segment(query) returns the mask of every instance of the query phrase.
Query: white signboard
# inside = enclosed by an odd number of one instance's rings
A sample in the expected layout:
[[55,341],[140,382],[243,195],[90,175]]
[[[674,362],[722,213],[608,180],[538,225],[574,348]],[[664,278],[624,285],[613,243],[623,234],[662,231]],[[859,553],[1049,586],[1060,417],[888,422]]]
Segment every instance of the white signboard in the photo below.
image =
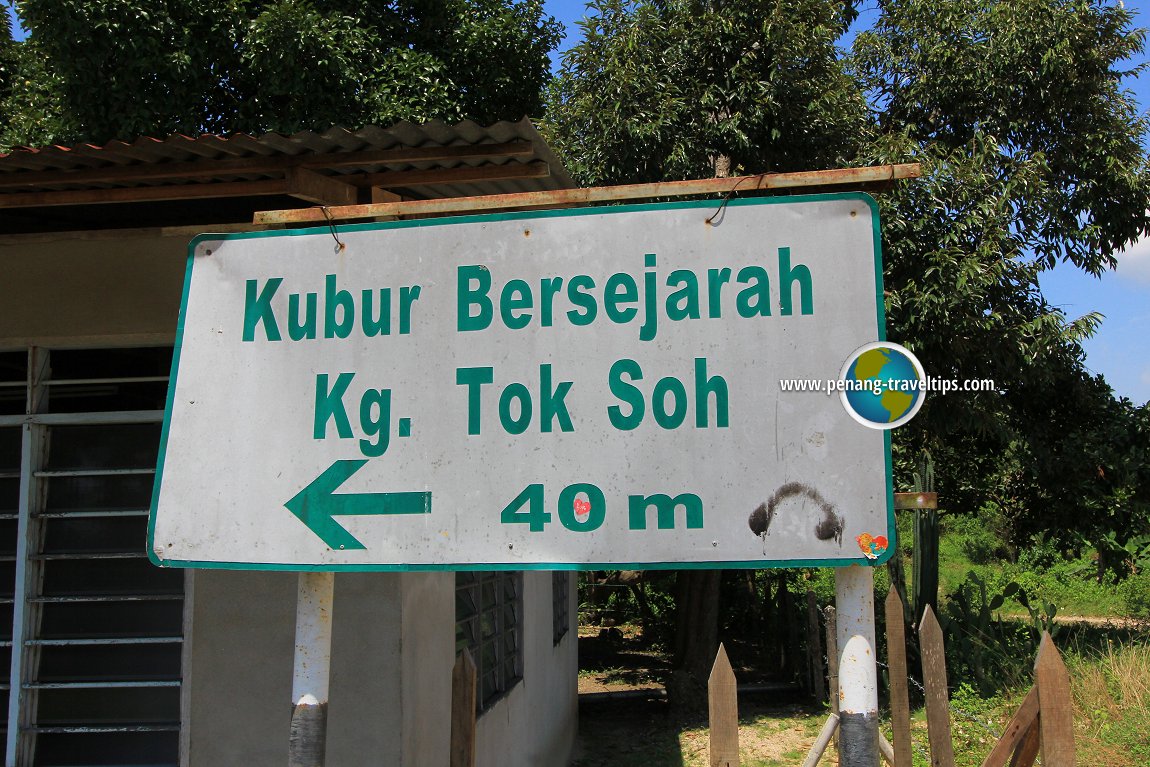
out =
[[880,562],[893,535],[887,433],[855,423],[835,394],[783,390],[780,379],[834,380],[851,352],[883,334],[881,271],[875,205],[863,194],[731,201],[710,223],[717,201],[511,214],[340,227],[341,251],[328,228],[199,237],[191,246],[148,542],[153,562],[169,566],[335,570],[545,568],[816,565]]

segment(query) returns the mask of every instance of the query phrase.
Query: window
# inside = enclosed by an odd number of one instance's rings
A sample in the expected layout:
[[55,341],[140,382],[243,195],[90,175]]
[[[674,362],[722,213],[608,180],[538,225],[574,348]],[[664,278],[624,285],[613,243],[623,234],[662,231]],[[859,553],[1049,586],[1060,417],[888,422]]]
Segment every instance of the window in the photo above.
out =
[[0,659],[8,673],[3,689],[6,763],[25,765],[174,765],[178,764],[184,580],[183,571],[157,568],[145,556],[146,531],[171,355],[171,349],[33,350],[0,353],[0,634]]
[[468,648],[477,668],[477,708],[482,713],[522,678],[522,572],[463,572],[456,572],[456,653]]
[[552,571],[553,621],[553,642],[556,646],[568,632],[570,624],[570,612],[569,608],[570,586],[573,575],[567,571]]

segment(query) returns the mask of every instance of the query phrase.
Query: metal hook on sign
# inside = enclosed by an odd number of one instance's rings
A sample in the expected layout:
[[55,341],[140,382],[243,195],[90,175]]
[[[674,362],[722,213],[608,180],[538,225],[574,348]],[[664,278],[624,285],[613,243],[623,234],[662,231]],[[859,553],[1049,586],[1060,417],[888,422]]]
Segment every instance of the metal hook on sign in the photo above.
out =
[[339,239],[337,229],[329,209],[327,206],[319,206],[324,214],[328,224],[330,232],[336,244],[335,252],[339,253],[345,250],[346,245]]
[[[718,209],[709,217],[704,222],[710,226],[723,212],[728,203],[739,187],[749,177],[743,177],[729,190],[725,194]],[[759,184],[766,174],[764,173],[757,177]]]

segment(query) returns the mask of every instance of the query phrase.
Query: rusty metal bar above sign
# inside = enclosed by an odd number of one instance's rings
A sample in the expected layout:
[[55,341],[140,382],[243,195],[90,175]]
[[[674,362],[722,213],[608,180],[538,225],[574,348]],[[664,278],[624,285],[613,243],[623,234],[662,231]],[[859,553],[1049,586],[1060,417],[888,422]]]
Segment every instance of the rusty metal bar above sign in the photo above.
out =
[[869,167],[732,177],[534,192],[341,206],[270,211],[255,212],[253,223],[259,225],[321,223],[331,220],[366,219],[387,216],[407,216],[475,211],[568,206],[606,202],[712,194],[724,194],[803,187],[848,186],[920,177],[920,164],[913,163]]

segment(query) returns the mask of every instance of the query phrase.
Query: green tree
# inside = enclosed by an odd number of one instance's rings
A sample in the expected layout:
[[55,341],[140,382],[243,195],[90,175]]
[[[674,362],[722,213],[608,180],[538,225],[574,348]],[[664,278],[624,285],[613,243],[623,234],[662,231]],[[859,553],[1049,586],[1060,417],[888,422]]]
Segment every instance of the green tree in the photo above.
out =
[[[751,2],[598,0],[589,4],[590,17],[583,23],[584,40],[568,53],[551,95],[545,132],[581,181],[590,185],[707,177],[732,171],[783,171],[841,166],[860,151],[868,115],[862,92],[839,60],[834,43],[854,17],[851,5],[837,0],[756,0]],[[674,653],[677,672],[670,683],[672,694],[681,704],[699,699],[717,649],[721,571],[679,571],[675,590],[678,613]]]
[[60,93],[60,80],[46,69],[43,57],[34,43],[14,41],[9,15],[4,11],[4,26],[0,28],[0,151],[19,144],[43,145],[55,142],[71,132],[69,122],[64,115]]
[[851,64],[875,109],[873,136],[859,162],[922,161],[925,178],[896,188],[881,199],[889,335],[911,347],[935,377],[994,379],[998,390],[930,398],[910,428],[895,435],[904,456],[929,447],[940,469],[939,493],[958,508],[975,508],[990,494],[1013,514],[1018,542],[1037,531],[1106,548],[1107,534],[1117,534],[1121,543],[1150,529],[1145,456],[1117,436],[1137,432],[1147,410],[1114,400],[1106,383],[1086,372],[1080,341],[1094,331],[1101,315],[1070,319],[1042,298],[1040,274],[1062,260],[1097,275],[1114,265],[1121,249],[1147,230],[1150,180],[1142,138],[1149,127],[1122,85],[1122,63],[1142,51],[1144,35],[1121,4],[1036,0],[1000,3],[989,0],[891,0],[873,28],[856,39]]
[[[372,123],[388,124],[401,119],[455,121],[466,118],[486,123],[540,112],[542,89],[549,75],[548,53],[560,39],[560,25],[542,12],[542,0],[331,1],[287,0],[123,0],[95,3],[84,0],[21,0],[15,4],[30,41],[42,71],[39,78],[70,118],[55,140],[103,142],[115,138],[176,133],[293,131],[339,125],[353,128]],[[37,111],[17,102],[0,112],[10,142],[34,143],[36,131],[21,135],[20,115]]]
[[[1019,538],[1037,530],[1062,531],[1104,547],[1107,533],[1121,549],[1139,530],[1150,533],[1145,448],[1146,408],[1115,400],[1106,384],[1085,370],[1080,342],[1097,328],[1099,314],[1072,319],[1045,301],[1038,282],[1043,272],[1063,260],[1096,275],[1112,267],[1121,250],[1150,227],[1150,174],[1141,140],[1148,127],[1122,86],[1123,63],[1143,49],[1143,35],[1121,4],[1086,0],[881,0],[879,20],[842,56],[833,47],[854,14],[853,4],[802,0],[742,3],[695,0],[601,0],[591,4],[583,42],[570,51],[550,96],[548,134],[584,184],[706,177],[723,154],[746,173],[921,161],[925,177],[895,186],[880,196],[888,336],[911,347],[935,378],[994,379],[997,390],[931,396],[917,418],[894,435],[899,484],[908,486],[913,458],[927,447],[936,458],[939,492],[950,507],[973,509],[986,497],[1008,502]],[[679,609],[692,602],[685,590]]]
[[840,166],[857,153],[867,114],[861,90],[839,61],[834,43],[854,17],[851,5],[840,0],[758,0],[735,2],[712,0],[592,0],[582,25],[584,40],[568,52],[551,96],[547,122],[549,137],[582,183],[609,184],[712,176],[717,158],[728,157],[731,170],[782,171]]

